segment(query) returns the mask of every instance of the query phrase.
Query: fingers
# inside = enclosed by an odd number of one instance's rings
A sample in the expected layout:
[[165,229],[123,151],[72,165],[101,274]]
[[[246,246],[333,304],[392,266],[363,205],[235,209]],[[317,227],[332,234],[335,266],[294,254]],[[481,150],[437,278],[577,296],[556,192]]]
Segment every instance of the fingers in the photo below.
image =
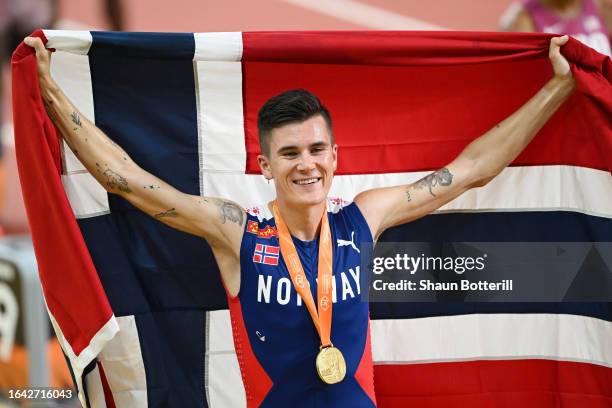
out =
[[555,50],[555,51],[559,49],[559,48],[567,43],[569,39],[569,35],[563,35],[565,36],[551,38],[550,47],[551,51]]
[[562,46],[562,45],[566,44],[569,39],[569,36],[567,35],[563,35],[565,36],[557,37],[553,37],[551,40],[551,42],[558,46]]
[[24,43],[29,46],[35,49],[36,54],[43,54],[46,50],[46,49],[40,37],[27,37],[24,39]]
[[51,81],[50,80],[50,65],[51,51],[47,50],[41,38],[37,37],[26,37],[23,42],[28,46],[34,48],[35,52],[35,56],[37,64],[39,77],[47,82]]
[[570,36],[564,35],[565,36],[551,38],[549,50],[549,57],[552,64],[555,75],[561,77],[567,77],[571,76],[571,69],[569,64],[565,57],[561,54],[560,48],[568,42]]
[[560,47],[564,45],[568,42],[569,38],[568,34],[563,36],[551,38],[549,49],[549,56],[558,55],[560,55]]

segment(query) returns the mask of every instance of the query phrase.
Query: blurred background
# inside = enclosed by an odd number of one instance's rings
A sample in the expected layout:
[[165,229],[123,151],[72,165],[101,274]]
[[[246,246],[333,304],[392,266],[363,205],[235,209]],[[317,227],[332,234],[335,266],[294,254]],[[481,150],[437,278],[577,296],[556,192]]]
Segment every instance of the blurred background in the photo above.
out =
[[[28,224],[21,198],[13,141],[11,100],[10,57],[13,50],[26,35],[38,27],[77,30],[148,31],[181,32],[305,30],[391,30],[544,31],[570,34],[604,53],[610,54],[609,32],[612,25],[612,0],[390,0],[175,0],[171,2],[163,0],[0,0],[0,50],[2,54],[0,84],[0,407],[16,405],[1,394],[9,388],[35,386],[72,387],[72,382],[61,352],[53,336],[40,293],[35,260],[28,234]],[[79,406],[74,399],[61,405]]]

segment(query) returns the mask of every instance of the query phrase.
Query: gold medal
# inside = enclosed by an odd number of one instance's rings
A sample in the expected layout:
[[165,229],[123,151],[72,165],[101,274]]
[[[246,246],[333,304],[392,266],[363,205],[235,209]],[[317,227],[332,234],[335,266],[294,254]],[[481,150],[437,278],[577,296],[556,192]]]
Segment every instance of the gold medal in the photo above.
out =
[[335,348],[332,344],[331,346],[321,348],[316,358],[316,365],[317,373],[323,382],[327,384],[334,384],[340,382],[344,379],[346,372],[346,364],[343,356],[339,349]]
[[317,372],[322,381],[328,384],[334,384],[343,380],[346,374],[346,364],[343,356],[339,349],[335,348],[331,342],[332,300],[332,243],[326,208],[324,208],[321,219],[318,268],[317,291],[317,304],[316,306],[310,288],[306,286],[307,280],[300,259],[287,227],[281,215],[275,200],[272,207],[277,228],[281,253],[295,288],[303,300],[310,314],[321,340],[321,347],[315,361]]

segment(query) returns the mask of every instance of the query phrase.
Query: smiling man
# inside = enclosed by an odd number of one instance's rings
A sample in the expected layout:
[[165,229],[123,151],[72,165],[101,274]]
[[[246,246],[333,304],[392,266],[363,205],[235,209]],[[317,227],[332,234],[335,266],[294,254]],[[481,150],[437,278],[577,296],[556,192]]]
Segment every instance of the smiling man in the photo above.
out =
[[569,65],[560,53],[560,48],[568,39],[564,37],[551,39],[549,54],[555,76],[516,112],[467,146],[459,156],[445,167],[412,184],[364,191],[350,203],[327,197],[337,165],[338,148],[334,142],[331,116],[315,95],[303,90],[292,90],[270,99],[261,109],[258,122],[261,151],[258,161],[264,177],[275,182],[276,197],[274,201],[246,211],[232,201],[184,194],[141,168],[125,152],[81,114],[59,89],[49,74],[50,54],[39,39],[27,38],[26,43],[36,49],[41,92],[46,109],[68,145],[89,171],[107,191],[121,196],[149,215],[174,228],[205,238],[213,250],[227,294],[231,315],[235,346],[249,406],[366,407],[375,405],[369,337],[368,303],[361,301],[360,248],[371,244],[388,228],[411,221],[430,213],[470,188],[484,185],[514,160],[573,90],[574,82]]

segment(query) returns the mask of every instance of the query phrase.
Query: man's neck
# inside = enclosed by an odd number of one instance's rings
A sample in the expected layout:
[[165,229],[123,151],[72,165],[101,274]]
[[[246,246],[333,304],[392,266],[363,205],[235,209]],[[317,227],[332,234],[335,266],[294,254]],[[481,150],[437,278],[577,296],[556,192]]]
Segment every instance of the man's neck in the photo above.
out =
[[326,201],[316,205],[298,207],[289,205],[281,200],[277,198],[277,203],[282,217],[291,235],[303,241],[311,241],[318,237],[321,218],[324,210],[326,212]]

